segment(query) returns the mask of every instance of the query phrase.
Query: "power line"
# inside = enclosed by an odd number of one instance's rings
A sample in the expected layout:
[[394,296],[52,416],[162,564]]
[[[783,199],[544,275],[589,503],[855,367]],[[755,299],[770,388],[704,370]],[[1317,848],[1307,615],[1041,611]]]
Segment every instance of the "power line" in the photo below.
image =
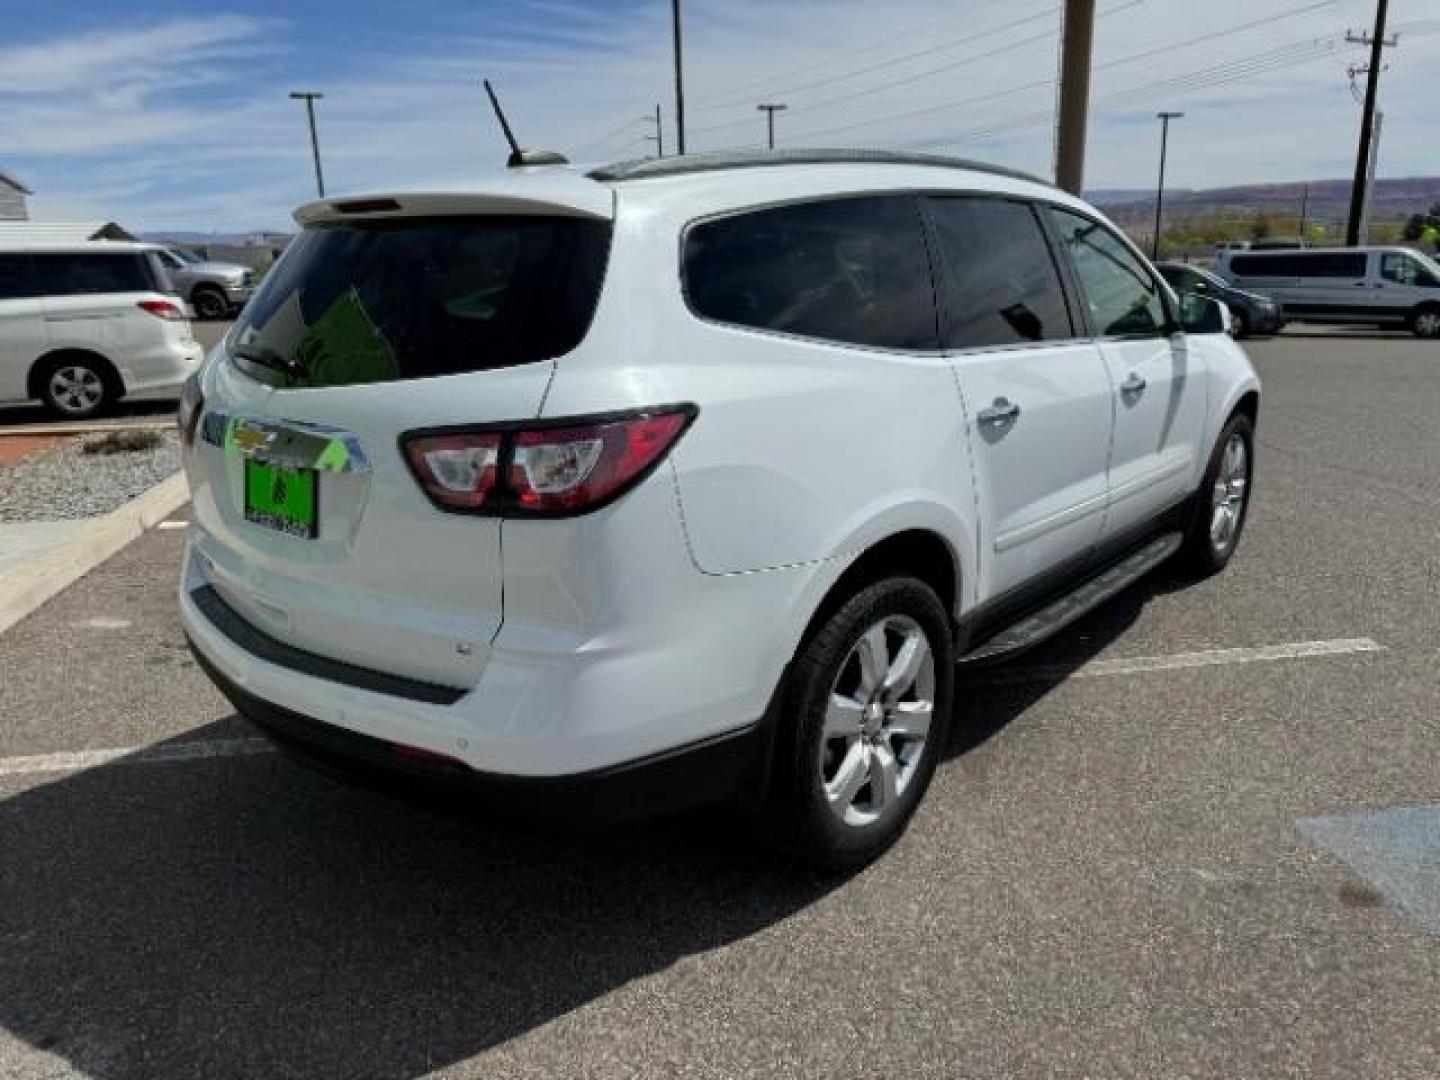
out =
[[[777,81],[823,69],[832,66],[836,61],[871,53],[876,49],[944,23],[951,23],[957,14],[947,14],[938,18],[919,23],[870,43],[863,48],[850,50],[770,76],[731,86],[732,91],[750,93],[757,89],[773,88]],[[963,14],[968,18],[997,6],[1011,2],[1011,0],[990,0]],[[707,111],[728,106],[731,102],[721,103],[702,102],[698,107],[692,107],[692,112]],[[732,100],[736,102],[750,99],[746,97]]]
[[[949,101],[818,130],[799,132],[791,137],[797,140],[815,138],[961,107],[1044,86],[1054,85],[1057,81],[1053,76],[972,97]],[[1096,65],[1094,71],[1107,70],[1162,53],[1170,52],[1314,11],[1334,4],[1335,0],[1317,0],[1311,3],[1222,30],[1160,45]],[[1113,8],[1099,16],[1116,13]]]
[[[962,35],[919,50],[873,64],[805,83],[777,86],[770,91],[768,96],[798,93],[869,74],[974,41],[993,36],[1007,30],[1053,16],[1058,12],[1059,7],[1053,5],[1038,12],[981,32]],[[749,103],[753,100],[753,95],[719,101],[706,107],[710,110]]]

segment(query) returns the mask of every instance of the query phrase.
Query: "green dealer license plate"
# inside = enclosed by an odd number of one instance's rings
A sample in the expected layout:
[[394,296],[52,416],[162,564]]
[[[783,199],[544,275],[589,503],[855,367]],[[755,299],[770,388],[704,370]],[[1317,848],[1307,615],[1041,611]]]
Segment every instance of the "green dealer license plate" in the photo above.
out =
[[247,460],[245,469],[244,517],[249,521],[298,538],[315,538],[318,534],[318,473],[313,470],[281,468]]

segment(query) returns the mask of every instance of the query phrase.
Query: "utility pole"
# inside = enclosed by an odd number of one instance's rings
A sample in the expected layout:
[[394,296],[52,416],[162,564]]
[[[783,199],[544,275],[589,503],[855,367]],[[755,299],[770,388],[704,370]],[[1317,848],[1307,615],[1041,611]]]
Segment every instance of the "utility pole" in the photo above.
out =
[[768,148],[773,151],[775,147],[774,126],[774,116],[776,112],[785,110],[788,105],[781,103],[764,103],[756,105],[757,111],[766,112],[768,140]]
[[1299,246],[1303,248],[1309,246],[1307,242],[1308,212],[1308,206],[1309,184],[1303,184],[1300,213],[1299,236]]
[[675,112],[678,154],[684,155],[686,151],[683,82],[681,8],[681,0],[672,0],[673,51],[675,84]]
[[1384,114],[1378,107],[1375,112],[1369,158],[1367,164],[1364,198],[1362,202],[1358,232],[1359,244],[1368,243],[1373,198],[1379,149],[1382,133]]
[[1346,246],[1357,246],[1360,242],[1361,220],[1367,188],[1366,182],[1372,153],[1371,149],[1377,100],[1382,51],[1385,46],[1397,44],[1396,39],[1386,40],[1385,29],[1388,10],[1388,0],[1377,0],[1376,16],[1373,31],[1368,35],[1347,34],[1346,40],[1352,43],[1368,45],[1371,49],[1355,170],[1346,230]]
[[1056,185],[1073,194],[1080,194],[1083,186],[1084,164],[1095,7],[1095,0],[1066,0],[1064,17],[1055,150]]
[[663,141],[663,132],[661,106],[657,102],[655,106],[653,115],[642,116],[641,119],[646,122],[653,122],[655,129],[654,135],[644,135],[645,140],[655,143],[657,157],[664,158]]
[[318,195],[324,199],[325,192],[314,110],[314,101],[323,98],[323,94],[319,92],[290,92],[289,97],[296,100],[304,100],[306,105]]
[[1152,247],[1152,259],[1158,259],[1160,246],[1163,198],[1169,124],[1172,119],[1178,119],[1184,116],[1184,112],[1163,111],[1156,114],[1162,122],[1162,133],[1156,203],[1155,224]]

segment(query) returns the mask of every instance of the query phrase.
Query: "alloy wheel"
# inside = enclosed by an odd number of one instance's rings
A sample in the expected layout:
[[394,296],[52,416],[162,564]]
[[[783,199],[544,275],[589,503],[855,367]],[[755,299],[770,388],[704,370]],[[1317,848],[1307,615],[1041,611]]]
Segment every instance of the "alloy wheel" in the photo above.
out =
[[86,414],[98,407],[104,396],[104,385],[100,376],[92,369],[76,365],[68,365],[58,369],[50,376],[49,391],[51,399],[60,410],[73,414]]
[[903,795],[915,777],[926,750],[934,709],[936,680],[934,655],[929,639],[917,621],[905,615],[889,615],[871,624],[853,645],[831,686],[819,748],[821,776],[825,799],[832,813],[847,826],[866,827],[897,811]]
[[1245,438],[1237,432],[1232,433],[1225,447],[1212,491],[1212,514],[1210,524],[1210,540],[1217,553],[1224,554],[1233,544],[1238,534],[1248,492],[1248,451]]

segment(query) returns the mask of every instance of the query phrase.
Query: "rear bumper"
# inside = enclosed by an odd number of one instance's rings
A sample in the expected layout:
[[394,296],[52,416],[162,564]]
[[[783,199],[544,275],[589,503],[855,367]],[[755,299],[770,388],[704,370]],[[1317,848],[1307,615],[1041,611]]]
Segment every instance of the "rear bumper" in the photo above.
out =
[[180,387],[187,378],[199,369],[204,359],[204,347],[195,341],[182,342],[168,342],[122,358],[116,362],[127,394],[157,391]]
[[643,759],[582,773],[548,777],[519,776],[477,771],[460,761],[355,732],[296,713],[254,696],[220,671],[191,640],[189,645],[198,663],[238,712],[289,753],[322,770],[378,789],[423,796],[477,799],[528,816],[577,824],[609,824],[725,802],[758,800],[768,750],[767,728],[760,722],[738,731]]

